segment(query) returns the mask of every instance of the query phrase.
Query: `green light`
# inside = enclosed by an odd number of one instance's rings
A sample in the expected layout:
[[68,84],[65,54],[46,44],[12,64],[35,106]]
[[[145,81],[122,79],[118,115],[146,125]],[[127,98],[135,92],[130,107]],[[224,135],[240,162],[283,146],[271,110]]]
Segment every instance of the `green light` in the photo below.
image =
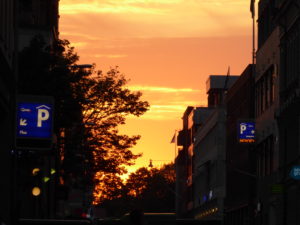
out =
[[49,181],[51,179],[48,177],[44,177],[43,180],[45,183]]
[[56,170],[52,168],[51,167],[51,172],[49,173],[54,174],[56,173]]

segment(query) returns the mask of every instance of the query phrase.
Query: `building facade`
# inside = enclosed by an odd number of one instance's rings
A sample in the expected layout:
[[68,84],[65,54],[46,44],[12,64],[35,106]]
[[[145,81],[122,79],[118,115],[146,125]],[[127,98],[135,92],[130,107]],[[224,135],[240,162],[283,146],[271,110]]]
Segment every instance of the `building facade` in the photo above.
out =
[[14,181],[12,178],[13,169],[12,168],[12,156],[11,151],[13,150],[14,136],[13,132],[14,120],[14,104],[16,80],[15,61],[15,39],[16,35],[15,28],[15,1],[11,0],[2,0],[0,4],[0,13],[1,17],[0,24],[0,65],[1,69],[0,76],[0,140],[1,138],[0,147],[0,175],[1,179],[0,184],[0,219],[6,224],[11,224],[13,217],[12,213],[14,208],[13,201],[13,185]]
[[300,190],[299,181],[292,178],[297,175],[297,171],[293,171],[293,168],[300,165],[300,94],[300,66],[299,62],[300,56],[300,13],[299,8],[300,4],[300,0],[282,0],[276,5],[277,9],[277,23],[280,28],[280,35],[279,33],[280,43],[279,48],[280,48],[279,85],[279,101],[280,107],[276,114],[279,128],[279,143],[280,147],[279,154],[279,176],[283,189],[283,193],[279,196],[281,199],[281,212],[276,220],[278,220],[277,224],[288,224],[295,225],[300,223],[300,216],[299,212],[300,204]]
[[226,125],[225,123],[226,119],[224,106],[219,106],[214,109],[210,116],[206,120],[204,125],[199,129],[195,137],[195,142],[193,166],[193,197],[194,201],[193,210],[195,219],[216,220],[223,220],[224,201],[226,189],[225,176],[225,169],[226,131]]
[[192,155],[194,132],[194,122],[193,117],[194,107],[189,106],[185,111],[182,118],[183,125],[182,130],[179,131],[177,138],[177,146],[179,147],[178,154],[176,158],[176,178],[177,176],[176,183],[176,214],[178,218],[186,218],[190,217],[191,206],[192,202],[192,194],[191,185],[189,184],[189,180],[192,175]]
[[256,212],[255,219],[257,224],[280,224],[281,211],[282,211],[280,198],[281,194],[281,180],[279,176],[279,131],[276,114],[279,108],[279,87],[280,81],[278,73],[280,69],[280,28],[275,20],[279,1],[260,0],[258,6],[258,43],[255,77],[255,111],[256,133],[256,148],[255,146],[257,181]]
[[225,212],[224,224],[229,225],[244,225],[253,224],[255,197],[256,184],[255,159],[254,144],[240,143],[239,138],[239,127],[240,123],[251,121],[254,121],[254,79],[253,77],[254,67],[252,64],[247,66],[239,78],[228,91],[226,97],[226,107],[227,111],[226,116],[226,196],[224,204],[224,214]]
[[176,191],[177,195],[176,204],[176,212],[178,218],[191,218],[198,219],[223,220],[225,189],[225,175],[226,123],[226,112],[224,104],[225,93],[234,83],[238,78],[238,76],[229,76],[211,75],[207,81],[208,107],[188,107],[183,116],[183,128],[179,133],[177,139],[177,144],[180,148],[176,160]]
[[[59,158],[56,154],[57,150],[53,150],[46,153],[41,151],[23,151],[17,162],[19,168],[17,177],[19,185],[19,192],[18,197],[19,201],[18,216],[21,218],[54,218],[57,210],[59,209],[57,206],[57,199],[61,196],[58,192],[57,184],[58,182],[57,169]],[[58,23],[59,19],[58,8],[59,0],[51,0],[47,1],[37,0],[16,0],[17,5],[16,10],[16,26],[18,35],[17,42],[18,47],[17,48],[18,52],[29,46],[31,40],[38,35],[43,37],[45,44],[50,46],[54,41],[58,39]],[[34,183],[39,186],[41,192],[39,196],[34,196],[32,193]],[[20,89],[15,91],[19,95],[33,93],[24,93]],[[33,169],[38,169],[39,171],[37,175],[33,175]],[[26,76],[24,80],[28,80],[27,75]],[[20,73],[19,74],[19,80],[21,80]]]
[[223,221],[224,215],[224,201],[226,194],[226,165],[225,161],[226,157],[226,108],[224,103],[226,92],[235,82],[238,78],[238,76],[225,76],[211,75],[206,83],[208,98],[208,109],[212,110],[201,126],[197,131],[194,142],[193,173],[192,188],[193,186],[193,216],[195,219],[214,220]]
[[58,28],[59,20],[59,0],[49,0],[45,1],[41,0],[18,0],[18,30],[19,36],[18,40],[19,50],[21,50],[25,47],[28,46],[33,37],[37,35],[41,35],[46,43],[46,44],[50,45],[54,41],[58,39],[59,31],[59,26]]

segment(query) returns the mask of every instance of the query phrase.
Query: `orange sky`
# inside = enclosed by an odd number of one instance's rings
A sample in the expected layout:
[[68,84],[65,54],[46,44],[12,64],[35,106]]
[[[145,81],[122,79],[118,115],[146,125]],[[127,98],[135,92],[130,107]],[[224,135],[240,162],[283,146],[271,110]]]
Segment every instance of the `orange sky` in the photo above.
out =
[[252,42],[252,23],[250,11],[250,0],[84,0],[60,0],[60,38],[69,40],[74,46],[80,57],[80,63],[97,63],[97,68],[106,71],[111,67],[119,66],[120,71],[130,79],[129,87],[133,90],[141,90],[143,94],[143,99],[149,101],[151,108],[146,114],[139,118],[129,118],[126,125],[120,129],[128,134],[139,134],[143,136],[132,152],[143,152],[143,157],[137,160],[137,165],[129,170],[150,164],[148,160],[153,159],[153,164],[157,166],[174,160],[174,144],[169,144],[176,129],[180,129],[182,125],[181,117],[186,107],[190,105],[195,106],[206,105],[205,82],[210,74],[226,74],[229,65],[232,74],[239,75],[251,60]]

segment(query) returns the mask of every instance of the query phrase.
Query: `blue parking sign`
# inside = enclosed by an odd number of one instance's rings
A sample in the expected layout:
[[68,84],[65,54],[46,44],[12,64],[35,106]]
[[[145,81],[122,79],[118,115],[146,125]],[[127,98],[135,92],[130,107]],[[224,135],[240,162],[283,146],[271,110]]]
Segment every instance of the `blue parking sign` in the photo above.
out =
[[248,122],[240,122],[238,126],[238,139],[239,143],[254,143],[255,141],[255,122],[251,122],[247,121]]
[[52,125],[53,105],[48,103],[22,102],[17,103],[17,137],[22,138],[30,138],[47,139],[52,138]]

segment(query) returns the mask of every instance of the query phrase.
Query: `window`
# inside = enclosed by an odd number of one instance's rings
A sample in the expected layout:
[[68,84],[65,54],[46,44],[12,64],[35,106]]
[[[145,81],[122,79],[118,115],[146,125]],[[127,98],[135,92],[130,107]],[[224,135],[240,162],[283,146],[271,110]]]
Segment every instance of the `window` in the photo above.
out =
[[271,136],[270,136],[260,143],[257,149],[259,156],[257,160],[257,168],[258,176],[263,177],[272,174],[272,173],[274,170],[274,139],[272,134]]
[[269,73],[267,73],[265,77],[265,102],[266,100],[265,107],[268,108],[269,106],[269,99],[270,95],[269,92],[270,94],[269,87]]
[[299,61],[300,35],[299,30],[300,26],[300,22],[298,20],[298,22],[294,24],[287,34],[286,37],[283,42],[286,45],[282,45],[281,50],[280,58],[281,58],[281,68],[283,76],[283,91],[285,88],[288,92],[293,89],[297,85],[297,81],[299,78],[298,73],[299,75],[300,67]]
[[276,72],[277,72],[275,68],[273,68],[273,73],[271,74],[270,85],[271,90],[270,91],[270,103],[272,104],[275,100],[275,84]]
[[272,65],[263,75],[256,83],[255,92],[255,105],[256,109],[255,110],[257,118],[260,115],[272,105],[274,101],[275,97],[275,82],[274,65]]
[[265,84],[264,86],[265,81],[264,77],[262,77],[260,82],[261,90],[261,113],[265,111]]
[[258,96],[258,91],[256,87],[255,89],[255,115],[258,115],[258,100],[257,102]]
[[22,10],[29,11],[33,10],[32,9],[32,0],[22,0],[21,3]]

